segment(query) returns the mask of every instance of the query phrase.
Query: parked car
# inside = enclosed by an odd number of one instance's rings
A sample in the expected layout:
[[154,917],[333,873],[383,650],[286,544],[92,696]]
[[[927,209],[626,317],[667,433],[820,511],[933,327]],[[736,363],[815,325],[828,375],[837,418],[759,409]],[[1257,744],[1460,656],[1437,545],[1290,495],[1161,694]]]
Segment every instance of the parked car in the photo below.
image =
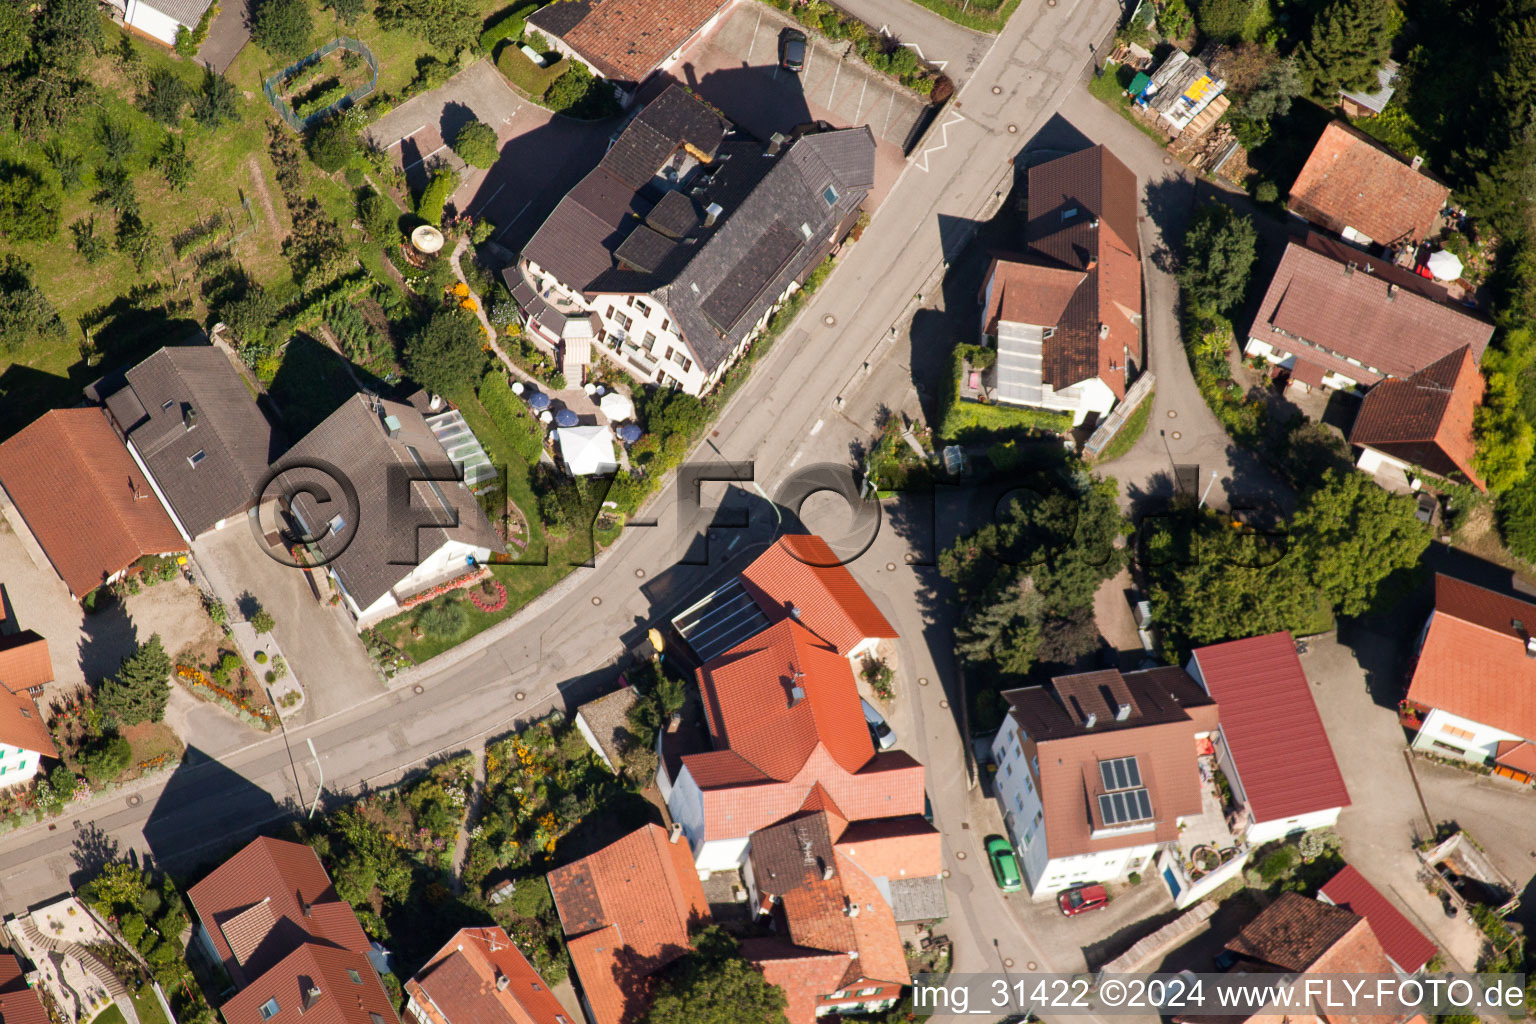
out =
[[807,42],[807,35],[798,29],[788,28],[780,36],[780,67],[788,71],[798,73],[803,70],[806,56]]
[[872,739],[880,750],[890,749],[897,741],[896,735],[879,711],[865,699],[861,698],[864,717],[870,730]]
[[1014,850],[1009,840],[1002,835],[993,835],[986,838],[986,850],[996,884],[1005,892],[1016,892],[1022,888],[1022,880]]
[[1066,916],[1076,916],[1107,905],[1109,898],[1107,890],[1101,885],[1093,884],[1071,888],[1061,893],[1058,902],[1061,912]]

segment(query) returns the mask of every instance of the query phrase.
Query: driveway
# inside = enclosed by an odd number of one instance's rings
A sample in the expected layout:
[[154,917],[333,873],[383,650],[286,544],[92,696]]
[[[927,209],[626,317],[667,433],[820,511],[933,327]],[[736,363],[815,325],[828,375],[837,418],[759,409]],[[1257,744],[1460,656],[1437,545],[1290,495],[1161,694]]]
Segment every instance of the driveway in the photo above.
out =
[[385,691],[349,618],[341,607],[318,602],[300,570],[284,566],[269,558],[242,521],[195,541],[192,549],[199,567],[232,615],[237,615],[242,596],[249,591],[275,619],[275,636],[292,670],[305,689],[306,705],[297,717],[300,722],[312,721],[352,707]]
[[221,75],[233,62],[250,38],[250,0],[224,0],[217,16],[209,27],[208,34],[197,54],[197,60]]
[[[460,172],[460,185],[449,202],[454,211],[488,219],[497,226],[496,242],[518,252],[571,186],[600,160],[617,122],[578,122],[555,114],[521,98],[487,60],[482,60],[451,78],[443,86],[410,99],[366,129],[369,142],[391,153],[414,192],[425,186],[429,168],[443,160]],[[496,129],[501,153],[492,169],[468,168],[447,145],[459,128],[474,118]]]
[[[22,537],[12,525],[11,517],[19,518],[11,506],[8,516],[0,516],[0,597],[3,601],[5,631],[30,629],[47,639],[55,683],[51,693],[70,693],[86,681],[80,665],[80,652],[89,643],[80,606],[71,597],[67,588],[30,536]],[[0,494],[0,504],[8,504]]]
[[925,100],[868,68],[851,50],[851,44],[812,36],[803,72],[796,74],[778,68],[779,34],[799,24],[786,14],[764,4],[752,3],[737,6],[715,32],[694,48],[668,74],[714,104],[734,122],[762,140],[810,121],[821,120],[840,127],[868,124],[877,142],[875,189],[866,205],[871,211],[889,191],[904,166],[904,156],[926,124],[932,110]]
[[920,57],[942,69],[959,89],[979,66],[995,41],[992,35],[963,27],[910,0],[838,0],[837,6],[914,49]]

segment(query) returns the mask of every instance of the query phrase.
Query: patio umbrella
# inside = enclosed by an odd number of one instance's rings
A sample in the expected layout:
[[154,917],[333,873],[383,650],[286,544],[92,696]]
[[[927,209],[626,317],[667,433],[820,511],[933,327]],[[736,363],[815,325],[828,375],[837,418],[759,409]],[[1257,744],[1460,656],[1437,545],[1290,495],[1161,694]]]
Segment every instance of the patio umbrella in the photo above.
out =
[[553,420],[553,416],[547,409],[539,414],[539,419],[541,423],[548,424]]
[[562,408],[555,413],[555,421],[558,427],[574,427],[578,425],[579,421],[578,415],[570,409]]
[[551,403],[549,396],[541,392],[533,391],[528,399],[530,408],[537,412],[542,412],[548,409]]
[[639,440],[642,435],[641,429],[636,425],[632,423],[625,423],[616,428],[616,433],[620,440],[626,444],[632,444]]
[[597,385],[591,382],[588,382],[583,385],[583,390],[586,395],[591,396],[595,394],[598,390]]
[[633,404],[627,397],[617,392],[611,392],[601,397],[599,406],[603,414],[609,419],[616,422],[632,418],[634,414]]
[[1437,280],[1448,281],[1455,281],[1459,279],[1463,271],[1462,261],[1453,253],[1442,249],[1432,254],[1428,259],[1427,264],[1432,274]]
[[520,396],[525,392],[525,385],[520,381],[514,381],[511,386],[513,393]]

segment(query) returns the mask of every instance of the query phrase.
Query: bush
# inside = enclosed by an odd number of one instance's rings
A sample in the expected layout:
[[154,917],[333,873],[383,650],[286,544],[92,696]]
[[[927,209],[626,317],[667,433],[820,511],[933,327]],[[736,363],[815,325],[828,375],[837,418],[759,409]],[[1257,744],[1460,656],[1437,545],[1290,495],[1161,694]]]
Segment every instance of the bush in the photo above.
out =
[[1265,883],[1272,883],[1284,877],[1294,866],[1298,859],[1298,853],[1294,847],[1287,845],[1278,848],[1265,856],[1258,866],[1258,874]]
[[370,239],[376,242],[391,243],[397,241],[401,235],[399,224],[400,212],[391,198],[371,189],[361,198],[358,205],[359,218]]
[[485,376],[478,389],[479,398],[496,427],[513,447],[515,454],[530,466],[538,464],[543,451],[542,429],[525,402],[513,393],[504,374],[494,370]]
[[424,633],[434,638],[445,639],[455,637],[466,628],[468,617],[462,603],[449,597],[431,602],[416,617],[416,626]]
[[417,200],[417,215],[431,224],[440,226],[447,200],[457,188],[458,183],[456,174],[449,168],[445,167],[437,170]]
[[306,144],[308,155],[319,168],[329,174],[342,169],[357,151],[357,134],[346,125],[344,118],[332,116],[310,130]]
[[269,634],[274,627],[275,623],[272,615],[264,609],[259,609],[251,616],[250,623],[258,635]]
[[191,91],[171,69],[162,67],[151,72],[143,95],[140,99],[140,108],[153,119],[169,126],[174,126],[180,121],[182,109],[191,97]]
[[522,37],[527,15],[538,8],[538,4],[521,4],[509,8],[494,17],[480,34],[477,43],[478,52],[485,55],[491,55],[498,44],[504,40],[516,40]]
[[60,225],[62,198],[57,190],[43,180],[42,175],[29,166],[16,163],[0,163],[0,236],[15,242],[45,241],[56,237]]
[[543,104],[550,109],[574,118],[596,120],[616,115],[621,109],[612,87],[606,80],[595,77],[585,64],[573,61],[560,76],[550,84],[543,97]]
[[127,740],[115,733],[103,738],[80,755],[81,768],[92,787],[98,789],[103,785],[114,780],[126,770],[131,759],[131,747]]
[[1498,496],[1495,508],[1497,527],[1504,542],[1513,554],[1527,562],[1536,563],[1536,475],[1528,475],[1524,479]]
[[297,57],[306,52],[313,29],[313,24],[306,0],[258,0],[252,19],[251,35],[253,40],[271,54],[282,57]]
[[533,100],[540,101],[556,80],[562,76],[570,65],[569,60],[563,57],[547,67],[539,67],[516,45],[509,44],[502,47],[496,58],[496,67],[511,84]]
[[266,664],[268,661],[268,655],[263,651],[256,651],[253,656],[257,664]]
[[480,168],[489,168],[495,163],[499,153],[495,131],[489,126],[477,120],[473,120],[460,127],[452,142],[452,149],[470,166]]

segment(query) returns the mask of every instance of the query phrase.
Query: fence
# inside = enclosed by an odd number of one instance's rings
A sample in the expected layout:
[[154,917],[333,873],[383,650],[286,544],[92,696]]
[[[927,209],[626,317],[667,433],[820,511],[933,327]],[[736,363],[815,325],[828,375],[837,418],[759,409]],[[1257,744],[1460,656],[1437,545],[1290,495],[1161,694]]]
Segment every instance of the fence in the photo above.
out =
[[[369,48],[360,40],[349,37],[338,37],[302,59],[267,78],[261,87],[269,103],[289,127],[300,134],[313,124],[329,116],[336,111],[345,109],[368,95],[375,89],[378,79],[378,61]],[[345,48],[361,55],[369,66],[370,80],[323,109],[301,118],[286,100],[279,95],[279,89],[283,83],[303,68],[318,62],[339,48]]]

